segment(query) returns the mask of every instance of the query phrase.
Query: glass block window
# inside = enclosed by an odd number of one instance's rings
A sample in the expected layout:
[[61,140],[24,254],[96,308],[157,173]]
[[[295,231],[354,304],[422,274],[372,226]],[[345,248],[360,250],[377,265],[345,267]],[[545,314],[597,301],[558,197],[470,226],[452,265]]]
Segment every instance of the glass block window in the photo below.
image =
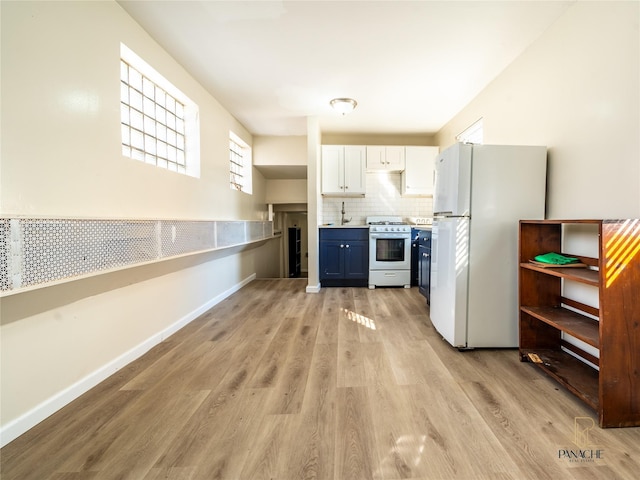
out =
[[251,194],[252,192],[252,161],[251,148],[235,134],[229,131],[230,157],[230,185],[231,189],[240,191]]
[[199,156],[193,154],[200,150],[189,135],[197,136],[197,107],[166,80],[129,50],[129,55],[121,55],[120,70],[121,124],[122,154],[127,157],[179,173],[198,176],[199,171]]

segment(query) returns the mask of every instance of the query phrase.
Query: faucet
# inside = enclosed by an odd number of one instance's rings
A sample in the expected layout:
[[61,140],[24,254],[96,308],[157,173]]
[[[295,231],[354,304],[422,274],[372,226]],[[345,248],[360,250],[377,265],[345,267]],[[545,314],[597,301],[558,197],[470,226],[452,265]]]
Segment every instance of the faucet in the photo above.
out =
[[341,225],[343,225],[351,221],[352,219],[353,218],[345,219],[345,209],[344,202],[342,202],[341,219]]

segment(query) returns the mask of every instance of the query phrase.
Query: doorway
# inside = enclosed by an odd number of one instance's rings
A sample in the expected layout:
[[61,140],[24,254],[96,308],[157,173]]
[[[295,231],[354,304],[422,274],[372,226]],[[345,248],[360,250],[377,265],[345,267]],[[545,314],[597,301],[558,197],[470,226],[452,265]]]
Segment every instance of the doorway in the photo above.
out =
[[274,231],[282,231],[282,250],[280,256],[280,278],[289,278],[292,270],[295,270],[295,266],[291,265],[290,255],[290,251],[296,248],[296,245],[290,241],[289,232],[289,228],[299,229],[299,250],[300,258],[299,277],[308,277],[308,222],[307,217],[306,204],[302,205],[274,205]]

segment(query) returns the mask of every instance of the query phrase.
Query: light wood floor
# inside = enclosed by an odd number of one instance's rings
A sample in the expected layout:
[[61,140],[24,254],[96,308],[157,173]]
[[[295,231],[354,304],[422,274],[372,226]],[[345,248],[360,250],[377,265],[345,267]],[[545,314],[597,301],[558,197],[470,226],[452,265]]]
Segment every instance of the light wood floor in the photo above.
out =
[[575,461],[559,457],[559,452],[580,449],[573,443],[575,417],[594,417],[589,409],[529,364],[520,364],[516,350],[481,350],[460,352],[448,346],[431,327],[424,299],[413,289],[332,288],[317,294],[305,294],[306,279],[256,280],[137,360],[0,451],[2,479],[167,479],[289,480],[312,479],[484,479],[491,480],[554,479],[636,479],[640,470],[640,429],[591,429],[587,449],[600,450],[602,459]]

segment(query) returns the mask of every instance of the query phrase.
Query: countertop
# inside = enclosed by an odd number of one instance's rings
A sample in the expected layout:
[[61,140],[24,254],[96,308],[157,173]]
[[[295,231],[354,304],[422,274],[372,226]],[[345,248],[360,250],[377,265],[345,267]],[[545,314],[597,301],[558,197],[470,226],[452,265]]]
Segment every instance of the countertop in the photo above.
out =
[[[348,228],[369,228],[369,225],[359,224],[347,224],[343,225],[329,224],[319,225],[319,228],[329,228],[333,229]],[[432,231],[432,225],[420,224],[408,224],[413,228],[419,230],[423,230]]]
[[432,230],[432,225],[420,224],[410,224],[411,228],[419,230],[423,230],[430,231]]
[[318,226],[321,228],[369,228],[369,225],[357,224],[349,224],[341,225],[329,224],[326,224]]

